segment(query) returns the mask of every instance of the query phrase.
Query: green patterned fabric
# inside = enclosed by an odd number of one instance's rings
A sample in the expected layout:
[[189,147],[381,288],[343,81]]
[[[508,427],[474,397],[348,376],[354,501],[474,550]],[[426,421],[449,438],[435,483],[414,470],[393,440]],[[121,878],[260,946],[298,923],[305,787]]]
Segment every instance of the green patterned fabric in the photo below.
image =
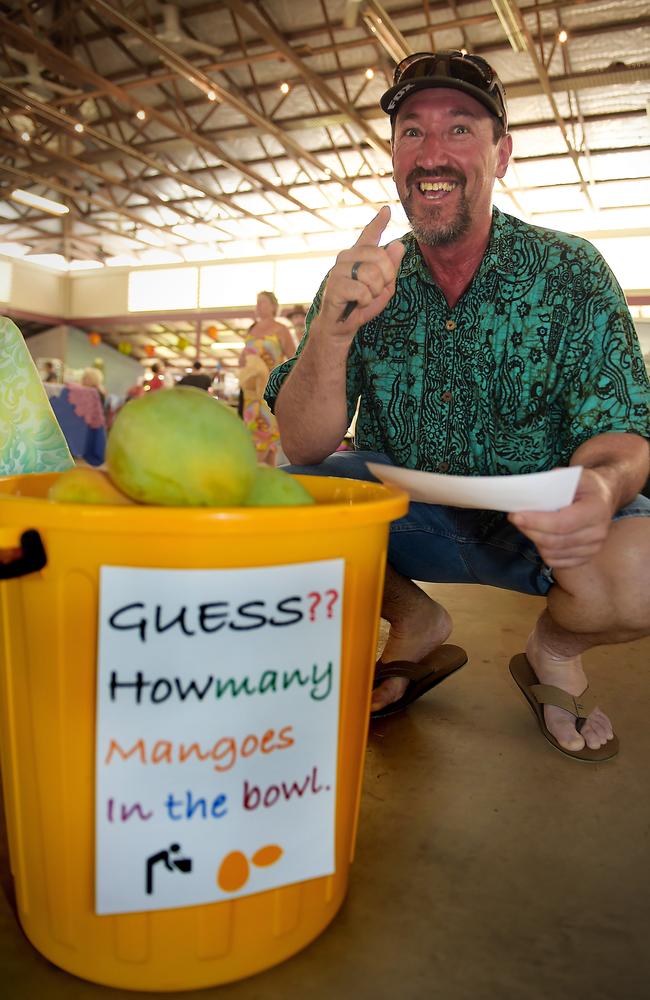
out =
[[37,370],[20,331],[11,320],[0,316],[0,475],[62,471],[74,465],[67,443],[52,410]]
[[[490,243],[472,283],[452,310],[426,267],[413,234],[402,237],[406,248],[394,297],[381,315],[358,330],[348,357],[347,394],[350,420],[360,397],[355,434],[355,448],[384,452],[399,466],[460,475],[522,474],[567,465],[578,445],[604,432],[632,432],[650,438],[650,387],[633,323],[619,285],[598,251],[584,239],[536,227],[494,209]],[[273,370],[265,396],[271,408],[295,358]],[[302,349],[323,293],[324,281],[308,315],[307,329],[298,351]]]

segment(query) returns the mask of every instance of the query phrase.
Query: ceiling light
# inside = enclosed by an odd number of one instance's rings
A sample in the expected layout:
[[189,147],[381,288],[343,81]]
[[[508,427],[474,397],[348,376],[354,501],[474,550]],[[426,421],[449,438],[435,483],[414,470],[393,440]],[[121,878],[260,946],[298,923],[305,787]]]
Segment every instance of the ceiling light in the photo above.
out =
[[568,39],[568,34],[566,30],[562,28],[558,34],[558,42],[562,44],[566,43]]
[[69,261],[69,271],[76,271],[96,269],[100,269],[104,266],[100,261],[87,259],[77,259]]
[[77,122],[74,126],[74,130],[78,133],[82,133],[84,132],[84,128],[83,124]]
[[31,247],[17,243],[7,242],[5,243],[0,243],[0,254],[2,255],[14,257],[24,257],[29,251]]
[[27,131],[23,131],[20,136],[22,141],[26,142],[30,142],[31,140],[31,136],[29,132]]
[[373,68],[370,67],[366,69],[365,74],[366,79],[370,80],[374,78],[375,73]]
[[281,83],[280,88],[280,89],[283,94],[287,94],[289,92],[290,88],[289,84],[286,81]]
[[527,52],[526,37],[522,29],[523,23],[520,12],[515,0],[492,0],[492,4],[502,26],[508,40],[512,48],[516,52]]
[[62,271],[66,271],[68,266],[66,260],[62,255],[54,253],[54,254],[28,254],[25,259],[42,266],[51,268]]
[[136,114],[136,117],[141,121],[145,120],[146,116],[146,112],[142,109],[139,109]]
[[216,101],[217,99],[217,95],[215,91],[213,90],[208,90],[206,95],[209,100],[212,101]]
[[11,192],[10,197],[17,202],[33,208],[37,208],[43,211],[56,216],[67,214],[70,208],[62,204],[21,189],[16,189]]

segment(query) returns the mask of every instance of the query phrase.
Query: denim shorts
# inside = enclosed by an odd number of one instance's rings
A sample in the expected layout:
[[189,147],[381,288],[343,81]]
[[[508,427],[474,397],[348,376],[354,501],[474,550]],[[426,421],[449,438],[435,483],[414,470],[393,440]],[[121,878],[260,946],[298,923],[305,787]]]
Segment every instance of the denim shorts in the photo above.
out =
[[[477,583],[543,597],[554,583],[551,569],[545,565],[533,543],[510,523],[505,513],[411,502],[407,515],[391,523],[388,560],[395,570],[409,579],[435,583]],[[334,453],[317,466],[284,465],[285,471],[299,474],[329,476],[377,481],[367,468],[366,462],[393,464],[385,454],[366,451]],[[613,521],[629,517],[650,517],[650,499],[640,495],[615,514]]]

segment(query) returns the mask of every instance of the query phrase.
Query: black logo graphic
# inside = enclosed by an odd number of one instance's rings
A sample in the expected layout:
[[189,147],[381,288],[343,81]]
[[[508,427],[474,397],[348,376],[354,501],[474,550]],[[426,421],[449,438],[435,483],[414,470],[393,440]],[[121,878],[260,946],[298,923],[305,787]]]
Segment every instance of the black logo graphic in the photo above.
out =
[[146,861],[146,894],[153,894],[153,867],[161,861],[169,871],[179,870],[182,873],[189,873],[192,869],[192,860],[187,857],[172,858],[169,856],[181,850],[180,844],[173,843],[168,848],[150,856]]

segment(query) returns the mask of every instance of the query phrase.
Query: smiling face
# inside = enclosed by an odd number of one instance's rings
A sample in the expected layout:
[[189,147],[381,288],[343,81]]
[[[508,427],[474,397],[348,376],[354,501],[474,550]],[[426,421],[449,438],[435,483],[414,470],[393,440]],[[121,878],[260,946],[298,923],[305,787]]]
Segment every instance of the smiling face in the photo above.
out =
[[490,225],[494,180],[505,175],[512,146],[510,135],[504,135],[495,144],[492,115],[473,97],[455,89],[429,88],[418,92],[404,102],[397,113],[393,141],[393,171],[398,194],[418,242],[426,246],[450,245],[467,234],[482,239]]

